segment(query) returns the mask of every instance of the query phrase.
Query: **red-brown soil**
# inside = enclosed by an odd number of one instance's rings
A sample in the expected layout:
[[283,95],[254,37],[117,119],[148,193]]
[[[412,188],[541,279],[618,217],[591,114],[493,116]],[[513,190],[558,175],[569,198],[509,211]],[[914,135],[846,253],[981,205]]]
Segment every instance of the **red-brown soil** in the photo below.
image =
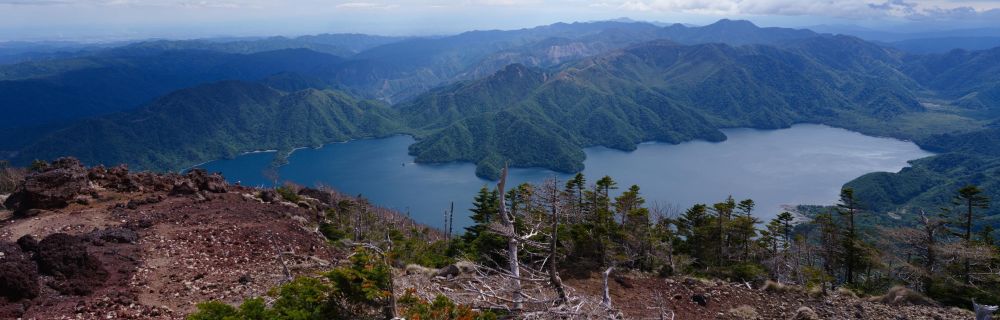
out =
[[[14,303],[0,299],[5,308],[23,311],[19,316],[26,319],[89,318],[179,318],[193,310],[195,302],[214,300],[236,303],[248,297],[259,296],[286,278],[285,267],[292,276],[305,275],[330,268],[338,255],[315,230],[315,212],[286,204],[263,203],[243,194],[253,194],[257,190],[231,187],[229,192],[194,196],[168,196],[163,192],[146,192],[124,193],[108,190],[101,191],[97,200],[85,205],[75,203],[65,208],[42,212],[36,216],[5,221],[0,228],[0,241],[13,242],[27,234],[41,240],[57,232],[87,238],[95,229],[122,228],[135,229],[138,239],[133,243],[98,240],[78,243],[107,273],[107,277],[88,294],[67,289],[61,294],[57,289],[67,286],[53,276],[42,276],[39,297]],[[159,195],[161,202],[128,206],[129,200],[144,199]]]

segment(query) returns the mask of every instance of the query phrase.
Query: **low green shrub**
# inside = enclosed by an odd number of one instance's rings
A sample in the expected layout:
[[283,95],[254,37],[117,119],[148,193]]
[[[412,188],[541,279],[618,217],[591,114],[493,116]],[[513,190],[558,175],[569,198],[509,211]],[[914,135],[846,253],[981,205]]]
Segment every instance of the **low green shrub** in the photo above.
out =
[[285,200],[294,203],[296,203],[302,199],[293,188],[289,186],[283,186],[275,189],[276,192]]
[[402,311],[400,315],[404,318],[408,319],[431,320],[494,320],[498,317],[491,312],[477,312],[466,306],[456,304],[451,300],[445,296],[439,295],[431,302],[421,299],[415,295],[413,290],[409,289],[398,301]]

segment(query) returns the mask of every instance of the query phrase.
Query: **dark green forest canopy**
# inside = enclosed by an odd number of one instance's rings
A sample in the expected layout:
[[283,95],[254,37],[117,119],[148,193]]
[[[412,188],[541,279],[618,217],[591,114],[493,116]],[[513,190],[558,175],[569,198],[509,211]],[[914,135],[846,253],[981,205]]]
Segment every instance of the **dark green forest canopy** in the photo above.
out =
[[[729,20],[702,28],[657,27],[646,24],[567,24],[506,32],[473,32],[437,39],[406,39],[359,49],[348,59],[301,48],[240,54],[215,52],[196,43],[158,43],[131,47],[99,56],[0,67],[0,90],[31,93],[53,85],[52,94],[37,93],[44,105],[76,106],[72,101],[86,100],[79,111],[86,114],[113,102],[114,93],[172,74],[183,80],[185,70],[201,70],[192,82],[228,78],[244,79],[199,85],[160,97],[140,108],[42,128],[4,129],[0,134],[7,138],[0,146],[18,164],[72,154],[91,164],[128,163],[137,169],[176,170],[206,161],[261,149],[287,150],[339,141],[406,133],[419,139],[409,150],[418,162],[474,161],[478,175],[494,179],[504,162],[516,167],[543,167],[564,172],[581,171],[587,146],[632,150],[642,141],[682,142],[693,140],[722,141],[721,128],[742,127],[777,129],[800,123],[821,123],[871,134],[912,140],[941,155],[915,161],[900,173],[873,173],[849,183],[872,209],[887,211],[929,204],[948,197],[945,191],[965,183],[976,183],[995,196],[997,123],[1000,112],[1000,49],[952,52],[935,55],[911,55],[851,37],[823,35],[787,29],[762,28]],[[585,46],[562,60],[545,55],[547,49]],[[365,97],[413,97],[392,105]],[[151,91],[128,97],[130,105],[159,94]],[[87,84],[78,80],[87,74],[111,81]],[[456,82],[417,95],[424,88],[460,79],[475,79]],[[136,74],[142,81],[109,75]],[[93,90],[95,100],[77,95]],[[186,80],[169,82],[170,86],[186,86]],[[731,44],[707,43],[705,39],[718,39]],[[69,93],[58,86],[78,88]]]
[[288,93],[259,84],[237,81],[226,81],[178,91],[166,96],[139,110],[86,120],[48,135],[25,148],[15,160],[20,163],[72,154],[87,163],[98,164],[126,163],[138,169],[165,170],[178,170],[221,157],[233,157],[243,152],[270,149],[287,151],[300,146],[317,146],[327,143],[352,139],[387,136],[401,131],[394,111],[380,102],[358,99],[339,91],[310,89]]
[[[513,64],[487,78],[457,84],[433,91],[397,107],[422,138],[410,150],[422,162],[472,161],[477,163],[479,175],[495,179],[500,165],[506,161],[515,166],[539,166],[566,172],[579,171],[582,167],[584,146],[601,146],[633,151],[639,142],[652,140],[675,143],[697,139],[720,141],[726,138],[718,129],[732,127],[748,127],[766,129],[784,128],[796,123],[824,123],[864,131],[869,123],[893,121],[903,115],[926,111],[911,91],[915,82],[898,73],[892,73],[893,65],[902,63],[886,49],[845,37],[825,37],[820,41],[807,41],[782,48],[756,45],[735,47],[719,44],[685,46],[666,41],[645,43],[554,69],[541,70]],[[873,51],[870,55],[834,57],[827,52],[828,42]]]
[[[996,199],[1000,196],[1000,138],[1000,129],[990,128],[962,134],[945,134],[932,136],[917,142],[922,148],[942,153],[932,157],[911,161],[911,167],[905,168],[897,173],[880,172],[867,174],[848,183],[847,186],[858,190],[859,199],[872,210],[878,212],[895,211],[901,220],[911,217],[920,209],[936,213],[942,205],[949,203],[953,191],[967,185],[979,185],[987,196]],[[983,225],[1000,226],[1000,208],[993,206],[985,210],[987,218],[979,222]]]

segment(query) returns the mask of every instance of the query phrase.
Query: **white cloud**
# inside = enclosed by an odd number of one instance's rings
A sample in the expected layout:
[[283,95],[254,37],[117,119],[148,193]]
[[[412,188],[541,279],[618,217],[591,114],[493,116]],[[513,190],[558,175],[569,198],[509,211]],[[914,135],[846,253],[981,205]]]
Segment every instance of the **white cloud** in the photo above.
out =
[[909,24],[916,27],[937,26],[943,28],[1000,27],[1000,0],[0,0],[0,40],[81,37],[100,38],[179,37],[223,35],[297,34],[327,32],[352,32],[413,35],[454,33],[475,29],[515,29],[557,22],[588,21],[626,17],[639,20],[707,24],[722,18],[747,19],[766,25],[801,26],[831,23],[853,23],[870,26]]
[[914,19],[973,17],[978,17],[1000,6],[997,1],[951,0],[938,1],[926,0],[881,0],[877,1],[865,0],[820,0],[814,1],[792,0],[629,0],[621,3],[620,8],[625,10],[653,12],[703,14],[724,16],[747,15],[815,16],[841,18],[861,18],[898,17]]
[[336,8],[347,9],[391,9],[399,6],[394,4],[390,4],[367,2],[345,2],[347,3],[342,3],[335,6]]
[[136,7],[168,7],[191,8],[230,8],[259,7],[260,1],[211,0],[0,0],[0,5],[33,6],[66,6],[89,7],[133,6]]
[[472,3],[477,4],[491,6],[508,6],[521,5],[534,4],[538,2],[534,1],[511,0],[479,0]]

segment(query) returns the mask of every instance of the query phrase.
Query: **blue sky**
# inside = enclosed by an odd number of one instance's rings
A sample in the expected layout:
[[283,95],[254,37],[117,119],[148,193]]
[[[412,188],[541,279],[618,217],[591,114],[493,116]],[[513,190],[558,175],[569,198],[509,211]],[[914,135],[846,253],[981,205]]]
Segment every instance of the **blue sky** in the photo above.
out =
[[0,0],[0,40],[118,40],[154,37],[183,38],[222,36],[294,35],[330,32],[350,32],[395,35],[449,34],[474,29],[512,29],[559,22],[588,21],[626,17],[639,20],[707,24],[722,18],[747,19],[764,26],[807,26],[821,24],[849,24],[877,28],[903,30],[984,27],[1000,27],[1000,0],[620,0],[581,1],[577,0],[542,1],[538,0],[411,0],[396,1],[362,0],[333,1],[328,0]]

